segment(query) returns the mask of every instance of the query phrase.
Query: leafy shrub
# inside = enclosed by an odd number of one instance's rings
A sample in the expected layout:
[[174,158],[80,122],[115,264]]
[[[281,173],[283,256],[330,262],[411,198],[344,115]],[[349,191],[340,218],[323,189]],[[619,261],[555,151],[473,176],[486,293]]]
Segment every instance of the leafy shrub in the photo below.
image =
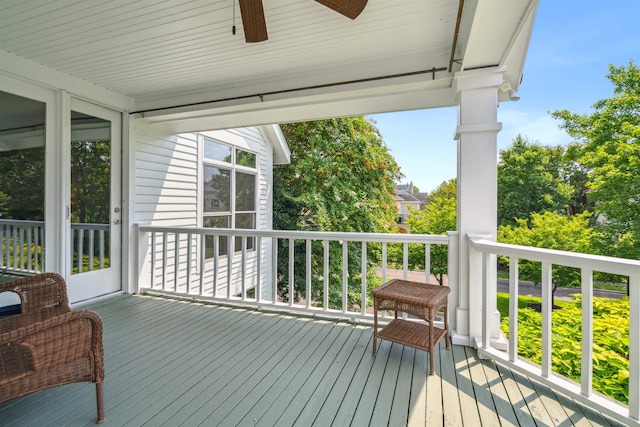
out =
[[[629,363],[629,299],[612,300],[603,298],[594,298],[593,309],[593,389],[624,403],[628,403]],[[574,304],[564,304],[562,309],[554,311],[552,315],[552,369],[557,373],[579,382],[581,373],[581,343],[582,337],[581,324],[582,306],[581,295],[576,295]],[[541,330],[542,314],[528,308],[518,308],[518,355],[537,364],[541,364]],[[503,317],[500,329],[508,336],[509,316],[501,310]],[[505,307],[504,299],[509,297],[502,294],[499,298],[498,307]]]

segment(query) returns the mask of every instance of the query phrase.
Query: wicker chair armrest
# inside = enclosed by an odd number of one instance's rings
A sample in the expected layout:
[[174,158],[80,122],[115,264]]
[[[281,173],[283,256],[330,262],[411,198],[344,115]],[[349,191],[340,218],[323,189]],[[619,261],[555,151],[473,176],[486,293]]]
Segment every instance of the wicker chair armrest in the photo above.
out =
[[0,345],[2,345],[17,341],[22,341],[26,337],[37,334],[62,324],[79,319],[86,319],[91,322],[92,328],[92,334],[102,337],[102,321],[97,313],[87,310],[74,310],[69,312],[38,322],[20,327],[11,331],[0,334]]
[[[91,354],[95,369],[92,369],[94,380],[101,381],[104,377],[104,369],[102,335],[102,321],[96,313],[86,310],[76,310],[19,328],[0,335],[0,346],[20,345],[24,348],[28,348],[31,353],[35,370],[47,368],[61,362],[63,359],[72,360]],[[84,327],[77,322],[89,322],[90,332]],[[87,334],[82,334],[83,329]],[[90,337],[86,335],[90,333]]]
[[70,311],[65,281],[61,276],[55,273],[42,273],[40,274],[11,281],[0,284],[0,292],[15,292],[20,298],[22,314],[48,308],[57,307],[61,307],[68,311]]
[[22,342],[27,338],[36,334],[45,333],[55,327],[61,325],[71,322],[85,319],[90,322],[92,330],[92,335],[101,340],[102,334],[102,322],[100,317],[94,312],[86,310],[74,310],[58,316],[52,317],[43,321],[23,326],[8,332],[0,334],[0,346],[14,342]]

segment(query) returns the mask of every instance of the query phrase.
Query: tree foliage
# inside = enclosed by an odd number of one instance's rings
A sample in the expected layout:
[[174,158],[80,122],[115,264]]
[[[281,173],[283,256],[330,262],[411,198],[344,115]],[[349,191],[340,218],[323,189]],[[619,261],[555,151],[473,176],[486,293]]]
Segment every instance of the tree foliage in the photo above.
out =
[[71,146],[71,203],[72,211],[71,222],[108,224],[110,212],[110,189],[111,147],[109,141],[72,141]]
[[527,219],[531,213],[553,212],[565,213],[573,194],[573,189],[564,179],[564,148],[560,146],[550,147],[531,142],[519,135],[508,149],[500,150],[500,161],[498,167],[498,223],[502,225],[513,225],[517,223],[517,219]]
[[[571,217],[552,212],[532,213],[529,219],[518,219],[516,225],[500,226],[498,230],[498,241],[511,244],[584,253],[594,253],[599,236],[588,224],[591,213],[585,212]],[[579,286],[581,282],[579,269],[563,266],[552,266],[553,293],[558,286],[567,287]],[[527,260],[519,260],[519,279],[530,280],[537,284],[541,283],[541,267],[539,262]],[[506,264],[505,260],[501,260],[502,264]]]
[[[393,196],[396,182],[401,176],[399,167],[384,143],[376,127],[362,116],[280,125],[291,151],[291,164],[276,167],[274,171],[274,229],[311,231],[384,232],[389,231],[395,222],[396,211]],[[331,244],[330,249],[330,305],[334,308],[340,308],[342,283],[342,246]],[[349,282],[350,306],[359,305],[360,269],[360,245],[349,245]],[[311,299],[315,302],[323,300],[322,251],[314,247],[312,263],[314,273]],[[279,291],[281,298],[288,300],[288,241],[280,246]],[[294,268],[295,274],[294,299],[305,297],[305,257],[296,255]],[[304,242],[295,242],[295,253],[300,254],[305,252]],[[375,275],[372,271],[369,283],[373,286],[375,282]]]
[[4,211],[2,218],[8,219],[29,220],[40,221],[44,220],[44,192],[45,152],[44,147],[36,147],[27,149],[3,152],[0,158],[0,192],[6,194]]
[[[443,183],[431,193],[427,206],[422,210],[410,208],[411,215],[407,219],[407,223],[410,227],[412,234],[443,234],[456,229],[457,208],[456,195],[456,178]],[[436,245],[431,248],[430,256],[431,264],[431,271],[435,276],[441,286],[444,282],[444,276],[448,271],[448,247],[444,245]],[[409,245],[409,269],[425,269],[425,245]],[[395,255],[400,258],[400,253]]]
[[590,190],[589,196],[595,204],[595,212],[602,216],[603,230],[608,238],[607,245],[609,254],[629,258],[637,258],[640,250],[640,69],[631,60],[629,65],[618,67],[610,65],[607,77],[614,85],[614,96],[599,101],[594,104],[595,113],[585,115],[573,114],[566,110],[555,111],[552,116],[562,121],[562,127],[574,138],[582,143],[583,148],[580,154],[584,163],[590,170],[587,184]]

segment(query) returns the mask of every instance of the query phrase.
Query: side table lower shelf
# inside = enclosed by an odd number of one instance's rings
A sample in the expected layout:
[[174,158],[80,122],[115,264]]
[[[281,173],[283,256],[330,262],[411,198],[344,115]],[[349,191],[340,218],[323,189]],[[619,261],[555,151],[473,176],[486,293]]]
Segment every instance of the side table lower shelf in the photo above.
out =
[[441,328],[433,327],[431,340],[432,346],[429,343],[429,325],[401,319],[394,319],[377,333],[378,338],[384,339],[412,347],[418,349],[430,352],[431,348],[436,348],[441,338],[446,334],[446,330]]

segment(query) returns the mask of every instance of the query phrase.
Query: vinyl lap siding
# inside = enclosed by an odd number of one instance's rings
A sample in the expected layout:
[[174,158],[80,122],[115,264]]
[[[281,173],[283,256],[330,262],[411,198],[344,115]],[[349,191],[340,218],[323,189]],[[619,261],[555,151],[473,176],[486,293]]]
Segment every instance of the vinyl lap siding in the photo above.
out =
[[[133,138],[135,146],[135,221],[140,224],[162,226],[196,227],[201,224],[201,173],[198,134],[165,135],[143,124],[138,124]],[[216,270],[212,259],[200,266],[200,238],[194,235],[190,240],[184,234],[177,241],[174,234],[159,235],[154,239],[156,251],[156,268],[152,274],[147,257],[145,262],[142,282],[165,283],[165,288],[179,291],[212,295],[215,280],[217,295],[228,295],[228,258],[220,256]],[[257,153],[256,224],[258,229],[272,229],[272,191],[273,149],[265,140],[259,128],[253,127],[218,131],[202,132],[205,136]],[[270,260],[271,241],[263,241],[259,251],[248,251],[245,263],[245,285],[248,290],[257,284],[257,254],[261,254],[263,260]],[[241,255],[239,251],[232,258],[230,295],[239,294],[241,285]],[[260,270],[261,291],[264,297],[270,297],[272,290],[267,281],[271,276],[271,262],[262,262]],[[160,260],[166,253],[166,263]],[[203,274],[202,287],[200,280],[201,270]],[[191,277],[186,276],[190,269]]]

